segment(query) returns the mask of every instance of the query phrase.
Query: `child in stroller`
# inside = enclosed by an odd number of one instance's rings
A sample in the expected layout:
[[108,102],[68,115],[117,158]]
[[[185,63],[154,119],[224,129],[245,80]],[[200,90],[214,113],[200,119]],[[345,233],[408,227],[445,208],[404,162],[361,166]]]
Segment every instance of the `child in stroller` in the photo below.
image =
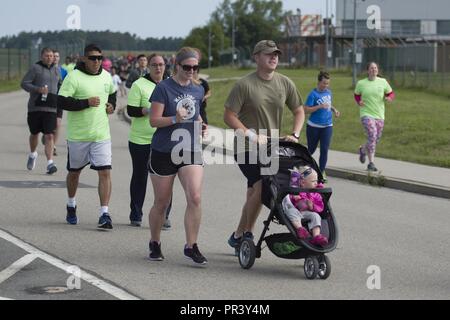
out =
[[[312,244],[318,246],[324,246],[328,244],[328,239],[320,233],[321,229],[321,216],[318,214],[324,210],[324,204],[320,193],[313,192],[309,193],[301,192],[298,194],[289,194],[284,197],[282,204],[285,213],[297,232],[298,239],[308,239],[311,235],[307,229],[302,224],[302,219],[308,220],[308,226],[311,231],[313,237],[308,241]],[[295,167],[291,170],[290,186],[294,188],[309,189],[323,188],[323,185],[318,183],[318,174],[314,169],[308,166],[303,166],[299,168]]]

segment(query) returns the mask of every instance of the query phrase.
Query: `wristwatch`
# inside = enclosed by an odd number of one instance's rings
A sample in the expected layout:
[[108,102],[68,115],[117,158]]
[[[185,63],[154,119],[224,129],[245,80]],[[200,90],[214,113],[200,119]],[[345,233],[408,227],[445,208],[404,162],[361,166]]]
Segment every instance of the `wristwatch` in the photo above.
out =
[[172,124],[176,124],[177,122],[177,117],[176,116],[172,116],[171,118],[172,122]]
[[300,135],[294,132],[291,134],[294,138],[299,139],[300,137]]

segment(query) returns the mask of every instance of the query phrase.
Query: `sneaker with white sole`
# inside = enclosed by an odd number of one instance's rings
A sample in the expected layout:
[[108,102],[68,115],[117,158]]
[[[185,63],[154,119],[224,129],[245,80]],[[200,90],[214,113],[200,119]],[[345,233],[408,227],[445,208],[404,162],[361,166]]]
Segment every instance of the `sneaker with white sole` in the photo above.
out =
[[109,214],[110,213],[103,213],[99,220],[97,228],[101,230],[109,230],[113,229],[112,222],[112,220]]
[[47,167],[47,172],[45,172],[49,175],[51,175],[57,172],[57,168],[55,164],[53,162],[51,165],[50,163]]
[[367,167],[367,170],[370,171],[375,172],[379,170],[375,167],[375,166],[373,162],[370,162]]
[[363,165],[366,161],[366,155],[363,149],[363,146],[360,146],[359,149],[359,160]]
[[67,223],[71,225],[75,225],[78,223],[78,219],[76,213],[76,211],[77,207],[71,207],[67,206],[67,212],[66,219]]
[[198,246],[197,244],[193,244],[192,248],[188,248],[187,245],[185,246],[184,250],[184,254],[186,258],[191,260],[197,265],[207,265],[208,263],[207,259],[202,255],[198,248]]
[[151,241],[150,243],[149,241],[149,252],[150,250],[149,259],[152,261],[163,261],[164,259],[164,257],[161,250],[161,244],[155,241]]
[[166,230],[166,231],[171,229],[171,223],[169,219],[167,218],[166,218],[164,223],[162,227],[162,230]]
[[28,156],[27,165],[27,169],[30,170],[30,171],[34,169],[36,164],[37,156],[34,158],[30,155]]
[[239,247],[242,240],[242,236],[238,238],[235,237],[235,232],[233,232],[229,238],[228,241],[229,247],[230,245],[233,249],[234,247],[234,255],[237,256],[239,255]]

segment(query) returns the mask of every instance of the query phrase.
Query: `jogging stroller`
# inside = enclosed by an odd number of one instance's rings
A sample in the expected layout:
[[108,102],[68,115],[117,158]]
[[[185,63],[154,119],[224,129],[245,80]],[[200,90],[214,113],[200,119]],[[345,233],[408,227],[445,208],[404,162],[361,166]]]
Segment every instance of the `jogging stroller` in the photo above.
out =
[[[270,251],[280,258],[289,259],[305,259],[304,267],[305,278],[312,279],[318,278],[325,279],[331,274],[331,264],[329,259],[325,254],[332,251],[336,248],[338,240],[338,231],[336,221],[331,208],[330,199],[332,192],[331,188],[312,189],[308,190],[289,187],[290,171],[294,166],[302,166],[307,165],[318,172],[318,182],[323,182],[323,177],[317,164],[308,151],[306,147],[300,144],[283,141],[279,141],[278,145],[267,148],[271,151],[271,161],[279,161],[278,171],[267,175],[263,175],[262,184],[262,202],[270,211],[268,218],[264,222],[264,227],[260,237],[255,244],[252,239],[244,238],[240,244],[238,257],[241,268],[250,269],[253,265],[256,258],[261,258],[262,245],[264,240]],[[321,247],[312,245],[307,239],[302,240],[297,237],[295,229],[283,211],[282,200],[285,196],[291,193],[297,194],[301,192],[316,192],[321,194],[324,204],[324,210],[320,213],[322,226],[321,233],[328,238],[328,245]],[[271,222],[286,226],[289,232],[273,234],[266,236]],[[308,220],[302,219],[302,226],[307,227]],[[262,166],[267,169],[270,165]]]

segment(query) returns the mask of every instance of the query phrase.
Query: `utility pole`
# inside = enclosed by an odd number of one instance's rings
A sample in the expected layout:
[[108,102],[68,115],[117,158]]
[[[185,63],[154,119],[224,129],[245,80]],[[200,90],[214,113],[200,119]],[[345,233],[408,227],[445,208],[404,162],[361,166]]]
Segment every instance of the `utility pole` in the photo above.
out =
[[210,69],[211,68],[212,52],[211,48],[212,44],[211,45],[212,39],[211,21],[209,24],[208,45],[208,69]]
[[234,11],[233,9],[232,22],[232,65],[234,68],[235,64],[234,58],[235,56],[235,16]]
[[326,23],[325,28],[326,28],[325,33],[325,49],[326,55],[325,64],[327,70],[329,67],[329,26],[329,21],[328,17],[329,15],[328,6],[329,2],[330,1],[326,0],[326,15],[325,19]]
[[356,86],[357,70],[357,65],[356,61],[357,53],[357,21],[356,16],[357,0],[352,0],[354,1],[353,16],[354,23],[353,38],[353,50],[352,54],[353,58],[353,61],[352,84],[354,88]]

